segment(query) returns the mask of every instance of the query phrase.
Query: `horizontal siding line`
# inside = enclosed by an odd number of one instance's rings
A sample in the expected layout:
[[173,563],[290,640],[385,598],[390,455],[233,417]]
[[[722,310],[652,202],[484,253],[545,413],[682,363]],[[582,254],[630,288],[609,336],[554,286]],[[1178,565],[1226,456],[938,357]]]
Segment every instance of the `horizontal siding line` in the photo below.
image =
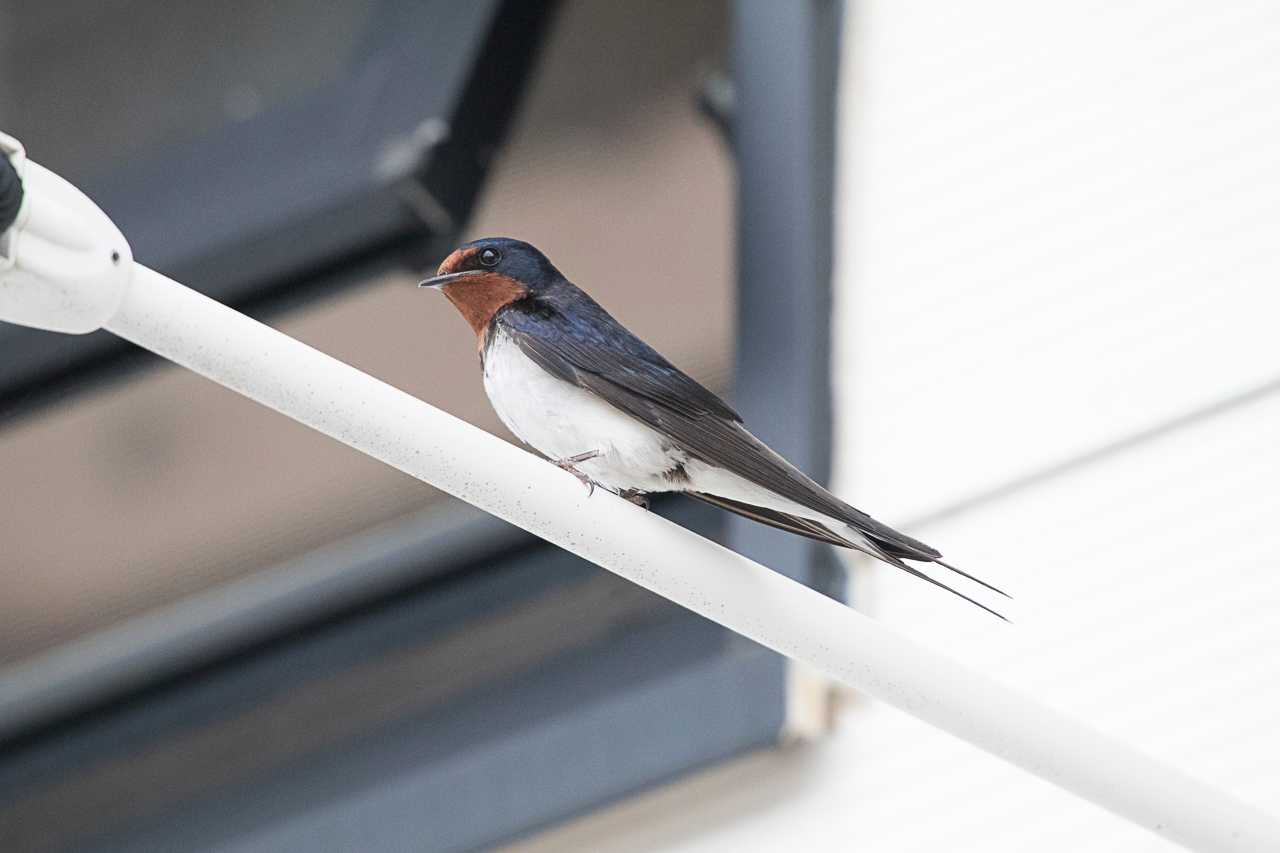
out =
[[1223,398],[1152,426],[1147,427],[1083,453],[1033,471],[921,515],[903,525],[909,528],[917,528],[947,520],[984,505],[1036,487],[1046,482],[1094,465],[1148,442],[1163,438],[1173,433],[1246,407],[1280,391],[1280,375],[1251,388]]

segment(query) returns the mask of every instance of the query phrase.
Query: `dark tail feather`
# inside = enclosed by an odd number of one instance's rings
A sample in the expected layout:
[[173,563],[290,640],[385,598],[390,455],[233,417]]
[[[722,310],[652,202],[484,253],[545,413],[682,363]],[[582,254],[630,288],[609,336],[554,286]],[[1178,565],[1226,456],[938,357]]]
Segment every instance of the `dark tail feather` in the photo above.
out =
[[937,580],[916,568],[907,564],[901,559],[884,551],[872,543],[872,548],[867,548],[855,545],[856,549],[868,554],[927,582],[943,589],[959,597],[1010,624],[1009,619],[991,608],[953,588]]
[[1011,600],[1012,596],[1000,589],[962,570],[939,559],[932,561],[978,584]]
[[1009,619],[996,611],[918,570],[905,564],[900,564],[897,567],[902,569],[913,575],[941,588],[946,590],[1008,623],[1010,623]]
[[[1010,621],[1003,615],[907,564],[898,556],[881,547],[881,543],[871,540],[864,546],[839,535],[815,521],[705,493],[684,492],[689,496],[767,525],[828,544],[860,551],[920,578],[953,594],[1005,621]],[[948,569],[1011,599],[1006,593],[940,560],[932,560]],[[928,559],[909,556],[910,559]]]

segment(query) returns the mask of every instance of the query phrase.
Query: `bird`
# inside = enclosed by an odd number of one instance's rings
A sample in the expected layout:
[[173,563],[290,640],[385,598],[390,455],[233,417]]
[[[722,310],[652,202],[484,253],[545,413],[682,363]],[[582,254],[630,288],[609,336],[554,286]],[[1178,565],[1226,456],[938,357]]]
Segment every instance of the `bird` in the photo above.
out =
[[872,518],[831,493],[756,437],[726,402],[665,359],[566,277],[534,245],[506,236],[472,240],[453,251],[420,286],[441,291],[475,332],[485,392],[500,419],[518,439],[582,481],[591,493],[598,486],[646,507],[651,493],[679,492],[765,524],[827,544],[859,551],[941,588],[1008,622],[1002,614],[918,569],[912,562],[938,565],[1003,596],[1008,594],[944,561],[938,550]]

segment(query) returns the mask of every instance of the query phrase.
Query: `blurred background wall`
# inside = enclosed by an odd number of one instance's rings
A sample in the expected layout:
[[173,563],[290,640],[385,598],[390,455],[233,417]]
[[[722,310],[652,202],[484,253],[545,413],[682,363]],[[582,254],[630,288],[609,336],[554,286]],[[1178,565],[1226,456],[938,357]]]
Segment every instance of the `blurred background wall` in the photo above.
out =
[[[837,491],[942,549],[957,564],[1013,593],[1012,626],[1002,625],[887,567],[859,565],[853,595],[861,608],[913,637],[1097,724],[1265,808],[1280,801],[1280,506],[1280,113],[1280,8],[1270,3],[944,3],[867,1],[848,4],[842,70],[834,372],[838,412]],[[517,847],[520,853],[568,850],[1154,851],[1172,846],[891,709],[853,697],[828,742],[749,759]]]

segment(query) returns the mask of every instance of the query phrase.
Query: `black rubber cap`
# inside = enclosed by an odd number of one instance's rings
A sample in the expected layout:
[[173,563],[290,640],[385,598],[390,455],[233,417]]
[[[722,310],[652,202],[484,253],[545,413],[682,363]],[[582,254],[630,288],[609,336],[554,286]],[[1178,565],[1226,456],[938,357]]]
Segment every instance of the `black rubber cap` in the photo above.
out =
[[8,157],[0,155],[0,233],[6,231],[16,219],[24,196],[24,188],[18,175]]

